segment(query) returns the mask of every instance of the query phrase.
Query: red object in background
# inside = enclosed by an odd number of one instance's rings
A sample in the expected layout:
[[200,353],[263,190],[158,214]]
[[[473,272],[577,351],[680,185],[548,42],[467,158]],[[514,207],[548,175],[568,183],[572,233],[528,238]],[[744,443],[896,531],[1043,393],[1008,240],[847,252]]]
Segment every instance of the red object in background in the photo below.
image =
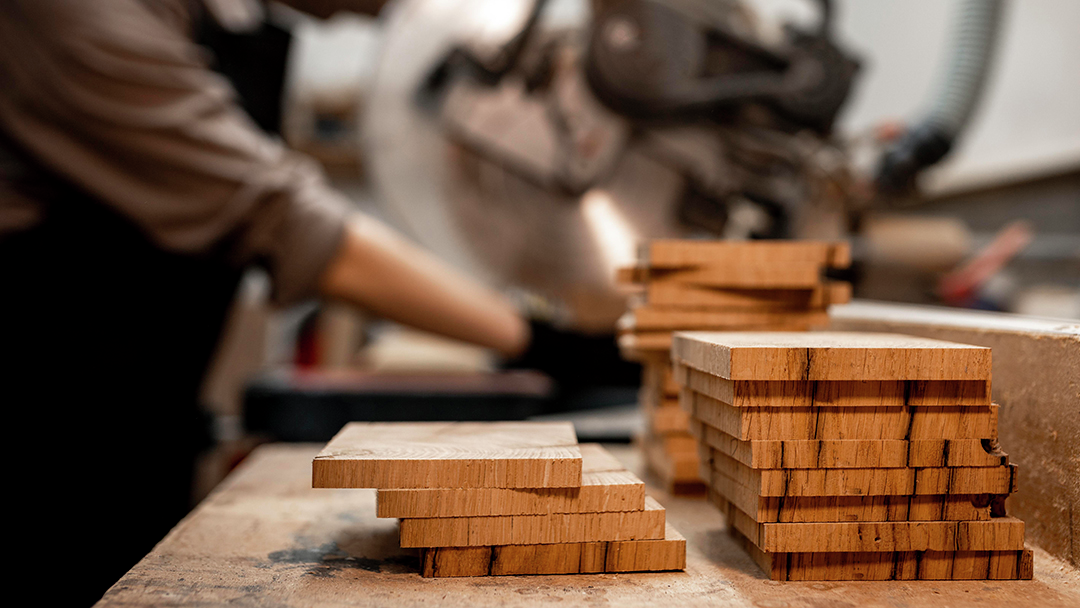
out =
[[295,367],[302,369],[309,369],[317,367],[320,362],[320,344],[318,326],[318,316],[317,312],[308,316],[303,322],[298,332],[294,360]]
[[942,277],[937,284],[936,293],[946,303],[956,306],[966,306],[972,302],[982,286],[1033,240],[1034,232],[1030,222],[1026,220],[1015,220],[1001,230],[990,243],[966,262]]

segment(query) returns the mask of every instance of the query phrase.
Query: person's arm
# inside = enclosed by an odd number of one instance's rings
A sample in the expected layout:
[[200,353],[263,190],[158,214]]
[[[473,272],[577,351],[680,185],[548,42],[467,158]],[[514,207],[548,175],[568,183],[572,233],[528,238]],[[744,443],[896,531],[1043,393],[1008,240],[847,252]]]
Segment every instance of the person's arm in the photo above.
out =
[[0,130],[44,164],[132,222],[163,250],[215,259],[239,267],[258,263],[271,273],[275,301],[285,304],[321,294],[351,302],[388,318],[493,347],[512,355],[527,341],[527,329],[507,302],[446,267],[369,218],[350,224],[349,202],[329,187],[317,164],[259,131],[237,105],[226,82],[207,67],[205,52],[184,36],[182,21],[171,22],[136,0],[11,0],[0,16]]
[[529,327],[505,298],[463,275],[407,241],[377,220],[357,216],[347,227],[338,251],[321,276],[319,287],[323,295],[358,305],[380,315],[418,328],[490,347],[509,357],[518,356],[529,342]]

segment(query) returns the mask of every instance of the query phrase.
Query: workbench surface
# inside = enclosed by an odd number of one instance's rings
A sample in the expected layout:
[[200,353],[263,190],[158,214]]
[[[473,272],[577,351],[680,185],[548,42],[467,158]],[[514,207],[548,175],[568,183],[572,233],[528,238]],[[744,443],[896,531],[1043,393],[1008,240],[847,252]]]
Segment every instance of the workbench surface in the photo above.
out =
[[[769,581],[728,534],[720,513],[703,499],[673,498],[650,487],[650,494],[667,507],[668,520],[688,539],[686,572],[660,573],[422,579],[417,573],[417,552],[398,548],[397,520],[375,518],[375,491],[311,489],[311,462],[317,446],[280,444],[261,447],[148,555],[108,591],[98,606],[232,605],[237,606],[398,606],[427,605],[484,606],[529,606],[548,603],[629,606],[642,604],[780,607],[927,606],[938,608],[965,606],[1080,606],[1080,573],[1036,548],[1034,581],[825,582],[805,583]],[[636,450],[626,446],[612,446],[611,452],[639,474],[642,462]]]

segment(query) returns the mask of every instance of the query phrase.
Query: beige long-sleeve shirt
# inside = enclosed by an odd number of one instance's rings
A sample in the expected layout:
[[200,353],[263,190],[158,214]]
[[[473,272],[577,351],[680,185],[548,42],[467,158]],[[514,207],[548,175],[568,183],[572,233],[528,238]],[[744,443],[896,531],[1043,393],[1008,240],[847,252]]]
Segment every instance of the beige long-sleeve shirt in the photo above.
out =
[[[277,301],[290,302],[313,295],[319,274],[338,248],[348,210],[347,201],[329,187],[315,162],[289,150],[257,128],[235,102],[231,86],[208,68],[206,52],[190,40],[190,4],[184,0],[8,0],[0,14],[0,131],[35,160],[134,222],[157,246],[176,252],[196,254],[223,250],[225,261],[238,267],[259,262],[272,274]],[[33,227],[46,216],[46,203],[0,180],[0,235]]]

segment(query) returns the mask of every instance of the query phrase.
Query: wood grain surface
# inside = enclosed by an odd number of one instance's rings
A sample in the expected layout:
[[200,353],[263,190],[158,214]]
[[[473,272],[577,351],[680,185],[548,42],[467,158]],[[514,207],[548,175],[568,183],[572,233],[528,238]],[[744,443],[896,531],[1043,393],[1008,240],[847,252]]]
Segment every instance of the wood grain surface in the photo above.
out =
[[703,372],[733,380],[990,380],[991,349],[937,340],[900,335],[850,332],[679,332],[673,338],[672,359]]
[[583,465],[582,486],[578,488],[452,488],[384,489],[377,492],[377,517],[392,518],[429,518],[597,512],[612,511],[639,511],[645,509],[645,484],[598,444],[580,444]]
[[671,370],[677,385],[681,384],[694,391],[736,407],[833,406],[928,406],[987,405],[991,403],[989,380],[902,381],[898,380],[874,381],[833,381],[829,380],[811,381],[775,381],[731,380],[703,372],[681,364],[675,364]]
[[664,539],[665,520],[664,509],[655,499],[646,498],[644,510],[639,511],[534,515],[521,515],[490,517],[465,517],[418,519],[403,519],[400,523],[400,541],[402,547],[452,547],[498,545],[525,545],[627,540]]
[[643,247],[643,252],[639,257],[647,268],[679,268],[714,265],[732,268],[733,273],[740,271],[750,272],[808,264],[820,267],[844,268],[851,264],[850,245],[843,242],[776,240],[739,241],[658,239],[651,241]]
[[725,287],[707,286],[710,282],[715,285],[718,270],[710,269],[681,274],[694,282],[678,281],[649,281],[645,288],[645,300],[650,306],[683,309],[714,309],[726,312],[741,312],[769,311],[776,314],[795,313],[824,309],[832,305],[847,303],[851,298],[851,287],[849,283],[837,281],[828,281],[816,283],[807,288],[792,289],[788,288],[776,289],[768,288],[761,284],[749,283],[742,287]]
[[510,545],[486,547],[452,547],[423,549],[421,559],[421,574],[426,577],[442,577],[604,573],[684,570],[686,563],[686,540],[668,523],[663,539],[532,545]]
[[924,581],[1031,580],[1034,573],[1033,552],[1029,550],[997,551],[980,551],[864,552],[856,553],[834,552],[764,553],[738,531],[732,530],[733,537],[742,544],[766,574],[775,581],[861,581],[920,580]]
[[312,465],[312,486],[318,488],[450,488],[516,487],[523,488],[580,487],[582,471],[581,456],[572,424],[559,422],[437,422],[415,423],[366,423],[354,422],[345,426],[314,459]]
[[701,394],[685,390],[680,395],[681,408],[703,423],[741,440],[881,440],[996,439],[998,405],[908,408],[900,406],[866,407],[734,407]]
[[690,422],[691,432],[699,442],[724,454],[747,466],[758,469],[863,468],[880,468],[987,467],[1008,465],[1008,455],[991,442],[979,439],[873,440],[770,440],[744,441],[695,419]]
[[[100,607],[182,606],[285,607],[455,606],[519,608],[550,604],[630,607],[652,605],[703,606],[726,608],[849,608],[853,606],[904,606],[908,608],[969,608],[987,606],[1074,607],[1080,603],[1080,573],[1040,550],[1034,550],[1034,581],[955,581],[945,585],[898,582],[793,582],[779,585],[769,580],[750,556],[728,533],[724,516],[705,500],[673,497],[651,485],[649,490],[667,509],[667,518],[687,539],[685,572],[634,574],[588,574],[564,576],[423,579],[418,551],[399,548],[397,523],[376,517],[375,490],[312,490],[309,470],[318,446],[271,445],[259,449],[103,597]],[[642,454],[627,446],[609,446],[609,450],[638,475],[643,475]]]
[[733,527],[762,551],[783,553],[832,552],[991,551],[1014,551],[1023,549],[1023,522],[1011,517],[1003,517],[974,521],[832,522],[760,523],[730,503],[723,505],[723,500],[709,495],[727,515]]
[[707,462],[711,463],[713,480],[718,476],[726,477],[764,496],[855,496],[977,494],[1007,495],[1014,491],[1017,480],[1015,465],[989,467],[921,468],[823,469],[753,469],[715,450],[705,447],[709,457],[701,456],[702,467]]

